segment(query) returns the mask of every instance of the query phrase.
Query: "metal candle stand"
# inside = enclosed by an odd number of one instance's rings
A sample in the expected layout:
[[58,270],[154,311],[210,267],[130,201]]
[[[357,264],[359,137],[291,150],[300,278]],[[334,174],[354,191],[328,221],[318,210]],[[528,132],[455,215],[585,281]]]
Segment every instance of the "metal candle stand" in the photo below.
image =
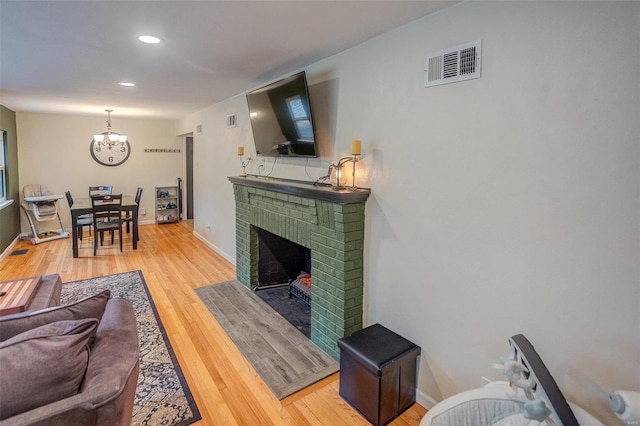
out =
[[[336,179],[336,183],[333,189],[336,190],[347,189],[353,191],[357,190],[355,183],[355,176],[356,164],[358,161],[358,154],[354,154],[349,157],[344,157],[340,159],[335,167]],[[352,173],[352,187],[341,186],[340,181],[341,170],[347,162],[353,162]]]

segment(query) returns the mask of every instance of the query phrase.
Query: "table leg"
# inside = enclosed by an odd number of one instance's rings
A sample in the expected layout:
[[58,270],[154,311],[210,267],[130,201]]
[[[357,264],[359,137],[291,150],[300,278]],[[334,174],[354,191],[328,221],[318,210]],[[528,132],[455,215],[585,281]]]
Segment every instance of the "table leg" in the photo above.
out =
[[72,242],[73,258],[77,258],[78,256],[78,245],[77,224],[78,214],[74,212],[72,212]]
[[137,208],[134,208],[132,212],[133,219],[132,220],[133,236],[132,234],[133,244],[133,250],[137,249],[138,235],[138,215]]

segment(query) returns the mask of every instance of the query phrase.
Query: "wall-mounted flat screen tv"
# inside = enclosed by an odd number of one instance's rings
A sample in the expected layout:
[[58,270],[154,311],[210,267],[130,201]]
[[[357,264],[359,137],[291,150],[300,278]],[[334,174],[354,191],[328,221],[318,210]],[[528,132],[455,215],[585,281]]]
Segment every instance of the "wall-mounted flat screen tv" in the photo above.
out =
[[246,95],[257,156],[282,157],[317,157],[318,153],[309,99],[306,77],[304,71],[245,94]]

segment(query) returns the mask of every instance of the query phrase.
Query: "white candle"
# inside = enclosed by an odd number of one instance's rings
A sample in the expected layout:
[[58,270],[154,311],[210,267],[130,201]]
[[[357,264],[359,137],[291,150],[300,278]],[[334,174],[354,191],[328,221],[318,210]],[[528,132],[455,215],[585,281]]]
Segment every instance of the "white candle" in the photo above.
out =
[[237,155],[239,156],[243,156],[244,154],[244,148],[245,147],[241,146],[237,148]]

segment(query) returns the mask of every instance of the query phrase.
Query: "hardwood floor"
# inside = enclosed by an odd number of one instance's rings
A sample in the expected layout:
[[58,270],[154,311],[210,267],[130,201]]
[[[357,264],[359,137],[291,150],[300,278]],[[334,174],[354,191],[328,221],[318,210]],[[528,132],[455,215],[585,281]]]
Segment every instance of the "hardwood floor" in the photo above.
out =
[[[235,267],[221,257],[192,235],[192,230],[188,223],[174,224],[141,226],[138,250],[132,250],[130,236],[125,234],[123,254],[119,252],[118,243],[100,248],[97,256],[93,256],[92,239],[86,234],[79,246],[79,258],[72,258],[70,239],[52,241],[35,246],[27,241],[20,241],[12,250],[28,249],[26,254],[6,257],[0,264],[0,280],[56,273],[60,274],[64,282],[134,270],[142,271],[165,328],[203,418],[197,425],[365,425],[370,424],[338,395],[339,373],[335,374],[281,401],[276,398],[231,341],[194,292],[194,288],[235,278]],[[418,404],[414,405],[390,424],[401,426],[418,425],[426,410]]]

